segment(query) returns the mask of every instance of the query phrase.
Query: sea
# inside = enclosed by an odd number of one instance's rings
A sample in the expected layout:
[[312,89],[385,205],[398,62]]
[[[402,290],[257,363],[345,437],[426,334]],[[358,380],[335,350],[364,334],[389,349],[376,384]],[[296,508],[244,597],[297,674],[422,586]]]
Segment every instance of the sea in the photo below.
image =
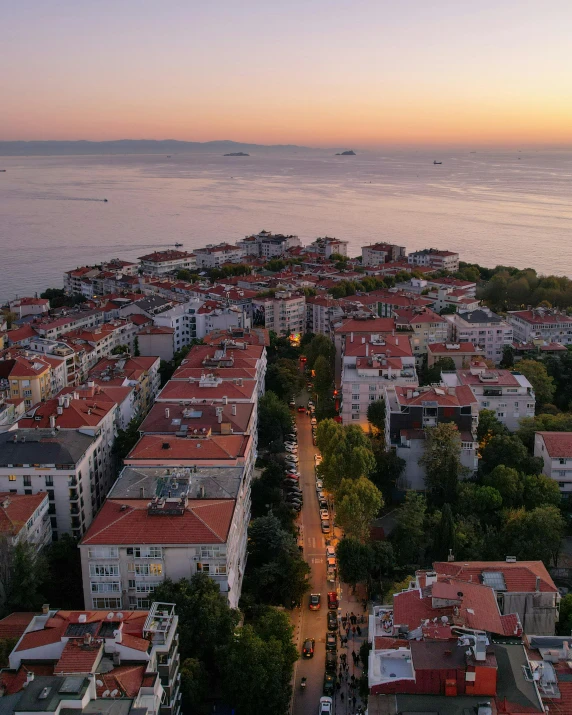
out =
[[396,243],[410,250],[431,247],[458,251],[462,260],[492,267],[499,264],[535,268],[539,273],[572,276],[572,151],[512,150],[358,151],[356,156],[335,156],[333,150],[263,150],[241,158],[193,151],[168,155],[117,155],[0,157],[0,227],[0,301],[40,292],[48,287],[63,287],[63,271],[117,257],[128,260],[181,243],[186,251],[209,243],[232,242],[261,230],[298,235],[305,243],[325,234],[349,241],[348,255],[359,255],[361,246],[378,241]]

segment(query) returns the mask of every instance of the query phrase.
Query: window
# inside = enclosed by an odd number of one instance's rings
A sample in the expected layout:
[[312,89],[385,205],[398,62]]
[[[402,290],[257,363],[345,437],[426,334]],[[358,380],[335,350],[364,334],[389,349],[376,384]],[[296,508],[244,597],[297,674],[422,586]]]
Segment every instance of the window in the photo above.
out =
[[372,392],[376,392],[377,390],[377,386],[375,385],[370,385],[369,387],[369,391]]
[[199,562],[198,564],[197,562],[197,572],[200,572],[208,574],[210,573],[210,564],[208,563],[203,563]]
[[504,412],[497,412],[497,418],[502,419],[500,418],[504,418],[505,414]]
[[115,593],[120,592],[120,581],[115,581],[113,582],[91,582],[91,593]]
[[150,608],[150,600],[146,598],[137,598],[137,608],[140,609],[146,610]]
[[370,396],[369,394],[369,400],[372,401],[376,401],[376,396],[375,394],[371,394]]
[[93,597],[93,608],[98,609],[116,609],[121,608],[121,598],[105,597],[99,597],[101,598]]
[[136,558],[162,558],[162,547],[133,547],[133,556]]
[[560,460],[559,458],[559,462],[561,465],[565,465],[567,462],[567,460],[565,458],[561,458]]
[[92,547],[88,549],[88,559],[94,559],[118,558],[118,548],[113,546],[108,547]]
[[53,475],[46,475],[45,478],[45,482],[46,486],[53,486]]
[[145,581],[136,581],[136,593],[148,593],[153,592],[158,584],[143,582]]
[[12,481],[16,481],[16,475],[9,475],[9,481],[14,482]]
[[94,577],[97,576],[101,576],[105,577],[110,576],[119,576],[119,566],[116,564],[90,564],[89,566],[90,576]]
[[31,476],[29,475],[24,475],[23,478],[23,483],[25,487],[30,487],[31,485]]
[[360,415],[358,411],[358,413],[353,412],[355,413],[352,413],[352,420],[358,420],[360,419]]
[[355,394],[352,394],[352,400],[357,401],[359,401],[360,397],[359,393]]
[[226,548],[222,548],[219,546],[200,546],[200,553],[201,559],[208,559],[226,557]]
[[226,575],[227,571],[227,567],[226,564],[220,564],[215,566],[215,573],[218,575]]
[[558,472],[558,476],[561,477],[563,477],[567,476],[567,472],[565,470],[561,470]]
[[128,565],[128,571],[136,574],[142,576],[163,576],[163,565],[159,563],[157,564],[139,564],[130,562]]

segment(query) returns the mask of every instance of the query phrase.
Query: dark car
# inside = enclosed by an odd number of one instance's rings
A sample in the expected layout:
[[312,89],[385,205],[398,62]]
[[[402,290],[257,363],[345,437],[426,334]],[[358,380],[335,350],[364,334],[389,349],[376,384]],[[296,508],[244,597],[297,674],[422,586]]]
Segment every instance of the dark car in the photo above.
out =
[[313,639],[305,639],[302,650],[302,654],[304,658],[312,658],[314,654],[315,640]]
[[320,609],[321,601],[321,595],[318,593],[312,593],[314,594],[310,594],[309,601],[309,609],[312,610],[318,610]]
[[337,656],[335,652],[327,651],[326,652],[325,668],[326,672],[336,673],[337,668]]
[[324,694],[332,696],[334,694],[335,688],[336,676],[330,673],[326,673],[324,679],[324,683],[323,690]]
[[332,633],[327,633],[326,638],[326,650],[332,652],[337,652],[337,638],[336,634]]
[[331,610],[328,610],[327,617],[327,626],[329,631],[333,631],[337,630],[338,626],[337,613]]
[[330,609],[337,610],[338,606],[338,600],[337,593],[335,592],[328,592],[327,596],[328,600],[328,608]]
[[323,499],[322,499],[320,500],[319,501],[319,505],[320,509],[327,509],[328,505],[327,506],[327,501]]

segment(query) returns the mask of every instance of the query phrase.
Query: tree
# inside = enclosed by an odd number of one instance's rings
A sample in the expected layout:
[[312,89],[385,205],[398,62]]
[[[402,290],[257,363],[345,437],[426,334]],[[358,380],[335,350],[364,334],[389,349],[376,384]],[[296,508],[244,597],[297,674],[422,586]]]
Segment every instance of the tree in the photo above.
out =
[[520,474],[516,469],[500,464],[482,478],[484,485],[495,489],[500,494],[504,508],[515,508],[521,506],[523,498],[523,482]]
[[461,448],[461,440],[457,426],[453,423],[441,423],[436,426],[426,430],[426,442],[424,454],[419,461],[426,469],[425,483],[428,492],[436,503],[451,502],[455,500],[458,481],[459,477],[464,475],[467,471],[460,462]]
[[561,495],[558,483],[552,479],[543,474],[536,475],[526,475],[523,479],[523,485],[524,489],[523,498],[525,508],[531,510],[537,507],[547,505],[559,506],[561,502]]
[[383,498],[381,493],[373,483],[365,477],[361,476],[356,480],[343,478],[336,494],[336,521],[347,536],[355,538],[362,542],[369,541],[371,522],[383,506]]
[[139,338],[136,336],[134,340],[134,357],[138,357],[141,355],[139,342]]
[[180,668],[181,686],[181,691],[186,710],[190,712],[197,712],[201,706],[209,691],[209,677],[203,663],[197,658],[187,658],[182,661]]
[[433,546],[433,554],[434,558],[440,561],[446,561],[450,552],[455,554],[456,546],[456,538],[455,523],[450,505],[445,503],[441,511],[439,525],[434,533]]
[[330,366],[333,366],[335,355],[335,347],[332,341],[326,336],[322,334],[318,334],[313,337],[310,343],[306,346],[305,351],[307,359],[307,369],[315,369],[315,363],[317,358],[321,356],[325,358]]
[[529,473],[540,473],[542,470],[542,460],[538,458],[530,457],[524,444],[514,435],[505,435],[499,434],[491,438],[485,445],[481,452],[481,458],[479,467],[482,474],[485,475],[500,465],[513,468],[520,472]]
[[130,421],[126,429],[118,429],[116,438],[113,444],[112,450],[117,460],[121,461],[125,459],[138,441],[140,437],[139,427],[142,421],[142,417],[133,417]]
[[58,540],[51,543],[44,549],[43,554],[45,561],[45,570],[42,576],[41,590],[48,603],[57,604],[60,608],[68,610],[82,610],[84,601],[81,568],[81,556],[77,541],[65,533]]
[[120,345],[118,345],[114,347],[111,351],[112,356],[113,355],[119,355],[129,353],[129,349],[128,345],[124,344]]
[[568,593],[561,599],[560,604],[559,619],[556,625],[557,635],[570,636],[572,629],[572,593]]
[[324,397],[330,394],[332,390],[333,380],[333,371],[331,366],[323,355],[319,355],[314,362],[314,370],[315,374],[314,383],[314,389],[320,398]]
[[[11,330],[15,322],[19,316],[14,312],[7,310],[0,314],[4,321],[6,321],[7,326],[8,330]],[[0,320],[0,327],[3,321]]]
[[496,416],[496,411],[484,409],[479,412],[479,418],[477,430],[477,438],[482,447],[494,436],[502,434],[509,434],[506,426],[501,423]]
[[519,560],[540,560],[548,564],[556,564],[561,542],[565,532],[565,522],[558,508],[552,505],[538,507],[526,512],[524,508],[510,511],[506,513],[506,522],[500,535],[500,540],[504,553],[514,555]]
[[351,425],[343,426],[331,419],[326,419],[319,423],[316,435],[316,443],[323,456],[323,460],[319,470],[326,487],[330,491],[335,492],[343,478],[352,478],[356,479],[361,476],[367,476],[374,467],[375,462],[370,441],[359,425]]
[[368,545],[363,543],[357,539],[345,535],[338,544],[336,551],[340,579],[354,588],[359,583],[366,582],[370,574],[372,566],[372,553]]
[[485,552],[485,533],[479,520],[474,515],[459,515],[455,522],[455,550],[454,555],[457,560],[477,560],[482,559]]
[[537,412],[540,412],[542,405],[552,402],[555,388],[553,378],[548,375],[546,368],[542,363],[534,360],[521,360],[518,364],[518,371],[524,375],[530,382],[535,392]]
[[472,483],[465,483],[460,486],[457,510],[459,514],[473,515],[485,520],[489,521],[495,517],[498,511],[502,508],[503,502],[502,496],[498,490],[492,486],[485,486]]
[[422,376],[422,384],[430,384],[441,383],[441,375],[442,371],[455,371],[456,367],[453,359],[449,357],[445,357],[437,360],[431,368],[427,368]]
[[285,358],[279,358],[276,362],[270,365],[267,370],[266,377],[266,389],[274,392],[281,400],[288,401],[300,392],[304,385],[304,379],[295,361]]
[[258,416],[258,433],[261,446],[265,446],[274,441],[282,441],[284,437],[292,428],[292,417],[287,405],[272,391],[268,391],[259,399]]
[[380,399],[369,403],[367,411],[367,419],[375,428],[381,432],[383,432],[385,427],[385,423],[386,409],[384,399]]
[[9,611],[33,611],[39,609],[44,599],[38,590],[45,568],[44,560],[37,552],[34,544],[26,541],[20,541],[13,548],[11,561],[9,581],[5,590],[6,596],[6,604]]
[[400,565],[419,563],[421,551],[427,540],[424,525],[427,505],[424,496],[410,490],[406,495],[403,506],[399,510],[396,517],[397,525],[391,537],[398,561]]
[[394,450],[387,451],[383,443],[379,440],[372,440],[372,447],[375,460],[374,468],[369,472],[369,477],[374,484],[380,489],[387,505],[392,501],[392,495],[398,480],[405,467],[405,460],[398,456]]
[[515,353],[514,348],[510,345],[505,345],[503,348],[503,354],[501,362],[499,367],[506,369],[510,369],[514,367],[514,357]]
[[539,431],[572,431],[572,414],[567,413],[553,415],[551,414],[540,414],[533,417],[523,418],[520,422],[520,427],[516,434],[530,452],[534,447],[535,433]]

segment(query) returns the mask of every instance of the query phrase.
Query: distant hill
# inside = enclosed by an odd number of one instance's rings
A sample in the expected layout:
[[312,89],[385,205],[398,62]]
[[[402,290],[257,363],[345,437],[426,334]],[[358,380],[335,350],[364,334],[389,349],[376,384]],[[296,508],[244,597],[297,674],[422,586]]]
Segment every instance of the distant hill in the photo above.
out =
[[83,140],[79,141],[0,141],[0,156],[61,155],[134,154],[175,154],[187,152],[215,152],[219,153],[233,151],[259,151],[274,150],[287,151],[308,150],[308,148],[294,145],[265,145],[249,144],[225,140],[205,142],[191,142],[172,140],[124,140],[95,142]]

